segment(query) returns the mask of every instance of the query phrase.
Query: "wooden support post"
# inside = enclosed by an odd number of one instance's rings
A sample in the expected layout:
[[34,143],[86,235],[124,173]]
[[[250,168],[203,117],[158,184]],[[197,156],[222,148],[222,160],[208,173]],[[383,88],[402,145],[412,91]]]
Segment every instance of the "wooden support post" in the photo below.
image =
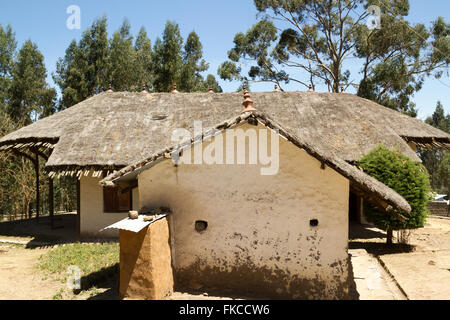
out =
[[363,208],[363,201],[361,196],[357,195],[357,217],[358,223],[362,224]]
[[387,244],[392,244],[393,242],[393,230],[389,230],[391,229],[387,230]]
[[53,230],[54,226],[54,196],[53,179],[51,178],[49,178],[49,211],[51,227]]
[[79,242],[81,241],[81,237],[80,230],[81,226],[80,225],[80,216],[81,212],[80,203],[81,205],[80,196],[80,180],[77,179],[77,209],[76,228],[76,241]]
[[36,152],[35,166],[36,182],[36,221],[39,222],[40,201],[39,174],[39,156]]
[[[11,151],[18,156],[24,157],[31,161],[35,167],[36,183],[36,221],[39,222],[40,210],[40,196],[39,173],[39,156],[40,156],[47,161],[49,156],[37,148],[31,147],[30,151],[35,154],[35,158],[28,154],[14,149]],[[49,204],[52,208],[49,208],[50,212],[54,212],[53,197],[53,181],[49,182],[49,187],[51,183],[51,200]],[[30,220],[32,217],[31,208],[30,206],[29,216]],[[52,221],[52,227],[53,225],[53,219]]]

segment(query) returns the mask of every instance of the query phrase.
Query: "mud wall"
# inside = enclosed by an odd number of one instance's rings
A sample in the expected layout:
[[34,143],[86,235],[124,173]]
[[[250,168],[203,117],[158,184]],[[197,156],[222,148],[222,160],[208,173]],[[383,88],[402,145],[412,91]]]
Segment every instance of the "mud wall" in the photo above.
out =
[[120,281],[119,290],[121,298],[157,300],[163,299],[173,294],[173,276],[171,264],[171,259],[169,231],[167,220],[163,219],[156,222],[138,233],[136,233],[124,230],[120,230]]
[[[140,206],[169,206],[173,213],[170,219],[172,250],[172,260],[177,288],[205,290],[274,298],[317,299],[342,299],[351,297],[348,255],[347,253],[349,181],[328,167],[323,170],[320,162],[286,140],[279,138],[280,166],[278,174],[270,176],[261,176],[259,165],[180,165],[176,168],[171,160],[167,160],[140,174],[139,178]],[[207,229],[200,232],[196,230],[196,222],[207,222]],[[256,127],[245,125],[244,130]]]

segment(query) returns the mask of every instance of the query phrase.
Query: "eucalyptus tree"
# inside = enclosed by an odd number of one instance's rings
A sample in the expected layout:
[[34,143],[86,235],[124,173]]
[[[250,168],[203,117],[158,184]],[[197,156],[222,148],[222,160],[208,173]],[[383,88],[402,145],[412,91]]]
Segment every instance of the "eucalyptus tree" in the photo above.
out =
[[[269,81],[275,83],[283,90],[286,83],[294,82],[305,88],[323,85],[331,92],[338,92],[351,86],[355,87],[358,95],[368,98],[392,108],[414,114],[414,107],[410,102],[410,97],[422,86],[424,79],[428,76],[440,77],[447,68],[450,61],[450,28],[443,18],[437,18],[429,29],[423,24],[412,24],[405,19],[411,9],[407,0],[253,0],[261,19],[247,31],[236,34],[234,40],[234,46],[228,53],[229,60],[220,65],[218,72],[222,79],[233,80]],[[241,64],[252,63],[246,76]],[[357,67],[359,74],[352,74],[348,67]]]
[[140,91],[143,85],[148,89],[154,92],[166,92],[171,91],[175,83],[179,85],[179,90],[187,92],[200,91],[207,91],[211,84],[215,90],[220,91],[216,79],[211,75],[206,81],[201,74],[210,67],[203,58],[202,45],[198,36],[195,32],[191,32],[184,43],[178,25],[173,22],[167,21],[161,38],[157,38],[152,49],[151,42],[144,27],[141,28],[134,43],[130,23],[125,19],[119,30],[114,33],[109,40],[107,32],[107,19],[104,17],[97,20],[84,32],[80,41],[72,41],[66,51],[64,57],[59,59],[53,78],[61,90],[61,95],[58,110],[64,109],[82,101],[95,94],[104,91],[111,85],[114,91]]
[[8,89],[11,83],[12,77],[12,70],[13,70],[15,54],[16,54],[17,42],[15,39],[15,34],[10,25],[6,26],[5,28],[0,24],[0,111],[6,111],[7,97]]
[[12,75],[11,84],[8,91],[8,100],[7,111],[10,117],[17,123],[25,125],[30,124],[38,119],[42,113],[49,114],[54,106],[56,97],[56,93],[54,89],[49,87],[46,81],[47,75],[43,56],[35,44],[29,40],[24,43],[18,54],[17,59],[12,69]]
[[214,75],[210,74],[208,74],[206,78],[205,85],[205,90],[213,89],[212,90],[213,92],[218,93],[222,93],[223,91],[222,87],[219,84],[216,79]]
[[183,59],[183,66],[181,71],[180,80],[180,89],[185,92],[204,91],[205,87],[205,82],[203,77],[200,73],[205,71],[209,68],[209,64],[203,59],[203,48],[199,38],[197,34],[193,31],[187,36],[186,42],[184,46]]
[[136,52],[134,65],[135,71],[135,83],[143,84],[147,88],[152,89],[153,85],[153,81],[154,77],[152,69],[152,57],[153,53],[152,51],[151,42],[149,38],[145,28],[142,26],[136,38],[134,47]]
[[[0,137],[20,128],[55,112],[56,94],[55,90],[49,87],[46,81],[46,69],[44,63],[44,57],[35,44],[30,40],[26,40],[16,55],[15,49],[16,45],[11,27],[7,27],[6,32],[0,26],[0,65],[1,99],[0,104],[4,105],[0,110]],[[34,170],[30,162],[23,157],[17,157],[11,152],[0,152],[0,159],[0,198],[0,221],[6,214],[10,218],[16,218],[19,212],[24,219],[33,201],[35,192],[34,185]],[[41,169],[45,165],[41,162]],[[43,178],[43,172],[40,177]]]
[[107,30],[107,20],[105,16],[94,21],[90,28],[84,31],[79,42],[73,40],[66,50],[64,58],[58,59],[55,73],[53,74],[53,78],[61,90],[61,98],[58,109],[62,110],[82,101],[91,96],[108,88],[111,80],[108,71],[110,71],[109,64],[109,46]]
[[136,53],[133,43],[133,37],[130,32],[131,27],[127,19],[125,19],[119,30],[113,34],[113,36],[110,42],[108,68],[108,77],[113,88],[118,91],[135,90],[139,85],[135,78],[135,73],[132,71],[135,65]]
[[109,57],[110,53],[107,29],[107,19],[105,15],[103,17],[96,20],[89,29],[85,31],[79,44],[79,50],[85,53],[86,61],[85,72],[86,76],[85,80],[90,94],[100,92],[106,89],[109,85],[111,80],[108,74],[110,60]]
[[172,90],[172,84],[179,82],[181,76],[181,72],[183,64],[182,53],[183,40],[181,36],[178,24],[173,22],[167,21],[163,33],[162,40],[158,37],[155,42],[153,52],[153,71],[155,75],[154,86],[154,90],[158,92],[167,92]]

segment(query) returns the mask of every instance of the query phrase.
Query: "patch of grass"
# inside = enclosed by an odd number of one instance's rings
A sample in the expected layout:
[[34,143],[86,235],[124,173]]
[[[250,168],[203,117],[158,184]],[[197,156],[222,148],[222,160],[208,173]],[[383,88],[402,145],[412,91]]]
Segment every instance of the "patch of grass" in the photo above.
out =
[[90,291],[89,294],[90,297],[93,297],[99,294],[101,292],[98,290],[99,289],[94,286]]
[[6,243],[0,243],[0,247],[5,247],[6,249],[11,248],[20,249],[24,249],[25,247],[25,245],[21,244],[12,243],[8,243],[4,242]]
[[53,300],[62,300],[62,295],[64,291],[65,290],[61,289],[53,296]]
[[39,261],[38,268],[48,274],[53,274],[60,280],[64,282],[73,274],[68,272],[68,267],[75,266],[81,270],[81,289],[85,290],[94,286],[114,275],[118,274],[119,250],[119,243],[77,243],[75,244],[61,245],[40,256]]

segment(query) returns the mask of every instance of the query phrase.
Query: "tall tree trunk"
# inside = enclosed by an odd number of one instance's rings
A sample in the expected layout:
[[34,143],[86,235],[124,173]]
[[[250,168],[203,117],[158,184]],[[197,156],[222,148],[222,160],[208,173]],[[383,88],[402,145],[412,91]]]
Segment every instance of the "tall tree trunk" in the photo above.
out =
[[387,244],[392,244],[393,242],[393,230],[387,230]]
[[338,88],[340,88],[339,81],[334,81],[333,86],[333,93],[340,93],[340,89]]
[[335,77],[333,83],[333,93],[340,93],[340,62],[336,61],[333,65],[333,69],[334,77]]

